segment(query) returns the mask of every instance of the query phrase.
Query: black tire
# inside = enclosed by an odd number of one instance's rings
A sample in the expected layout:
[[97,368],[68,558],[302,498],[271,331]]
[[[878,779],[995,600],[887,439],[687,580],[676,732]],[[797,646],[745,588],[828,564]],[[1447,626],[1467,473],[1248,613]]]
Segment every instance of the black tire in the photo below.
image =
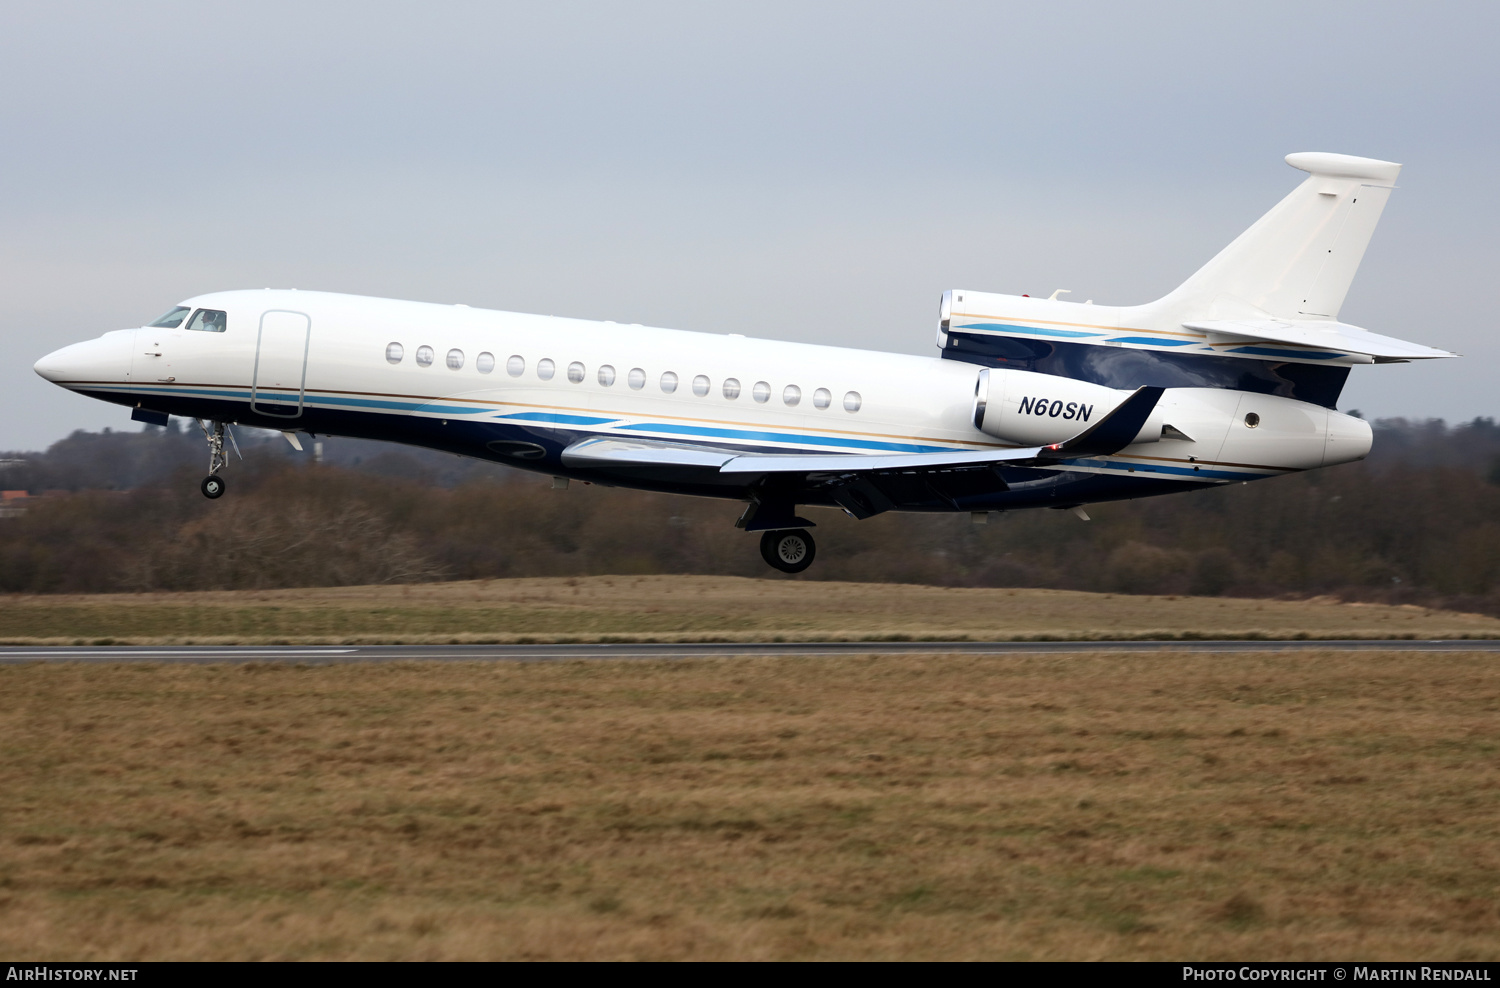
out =
[[224,494],[226,487],[223,478],[217,475],[210,475],[201,482],[200,489],[204,496],[210,499],[217,499]]
[[812,563],[816,554],[815,540],[807,530],[791,530],[769,531],[763,534],[760,547],[763,558],[772,567],[785,573],[799,573],[807,569]]

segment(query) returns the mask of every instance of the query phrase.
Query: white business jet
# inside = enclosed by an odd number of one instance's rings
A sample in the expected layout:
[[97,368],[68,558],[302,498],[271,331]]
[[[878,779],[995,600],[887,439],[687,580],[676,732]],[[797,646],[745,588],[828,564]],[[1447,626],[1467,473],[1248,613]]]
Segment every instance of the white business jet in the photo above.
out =
[[163,425],[171,414],[198,419],[211,451],[205,496],[221,497],[230,423],[280,430],[298,447],[297,432],[388,440],[484,458],[572,480],[745,502],[737,527],[762,534],[761,553],[772,567],[794,574],[812,563],[816,547],[800,505],[838,506],[858,520],[891,510],[974,513],[1041,507],[1083,510],[1082,505],[1254,480],[1361,459],[1372,446],[1369,424],[1334,410],[1351,366],[1454,356],[1338,322],[1338,312],[1401,167],[1395,163],[1328,153],[1297,153],[1285,159],[1310,177],[1175,291],[1150,304],[1120,307],[955,289],[942,295],[936,357],[916,356],[298,290],[226,291],[187,299],[144,328],[118,330],[50,353],[35,364],[36,373],[65,388],[132,408],[132,419]]

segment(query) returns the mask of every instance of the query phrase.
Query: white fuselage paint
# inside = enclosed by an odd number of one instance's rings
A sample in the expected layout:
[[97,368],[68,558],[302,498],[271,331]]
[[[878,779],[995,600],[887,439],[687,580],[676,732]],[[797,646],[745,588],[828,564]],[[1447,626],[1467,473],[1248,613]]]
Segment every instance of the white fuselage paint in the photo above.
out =
[[[550,421],[583,432],[792,452],[882,453],[995,448],[1065,440],[1105,414],[1129,393],[1023,370],[990,371],[992,381],[1004,380],[1003,396],[982,431],[974,425],[981,367],[963,361],[432,304],[313,292],[268,290],[213,293],[182,303],[229,313],[225,333],[149,328],[125,330],[57,351],[37,363],[38,373],[64,386],[151,408],[152,398],[200,395],[250,403],[252,385],[257,411],[283,416],[286,430],[301,429],[302,411],[321,408],[458,422],[544,425]],[[1370,428],[1361,421],[1304,401],[1221,389],[1169,388],[1138,443],[1115,455],[1066,463],[1056,468],[1081,472],[1149,474],[1192,482],[1228,482],[1359,459],[1370,449]],[[739,382],[738,397],[725,397],[728,379]],[[386,359],[392,343],[402,348],[399,363]],[[1157,440],[1166,424],[1182,437]],[[570,380],[569,367],[583,365],[582,380]],[[432,349],[429,366],[417,361],[423,347]],[[677,378],[671,393],[661,383],[668,372]],[[493,355],[493,368],[484,372],[481,354]],[[543,360],[552,362],[551,379],[542,379]],[[706,394],[694,393],[699,378],[708,379]],[[827,407],[817,408],[820,388],[828,393]],[[857,396],[858,410],[845,410],[849,395]],[[612,383],[603,383],[601,368],[613,369]],[[757,386],[770,395],[757,402]],[[788,403],[789,387],[801,396]]]

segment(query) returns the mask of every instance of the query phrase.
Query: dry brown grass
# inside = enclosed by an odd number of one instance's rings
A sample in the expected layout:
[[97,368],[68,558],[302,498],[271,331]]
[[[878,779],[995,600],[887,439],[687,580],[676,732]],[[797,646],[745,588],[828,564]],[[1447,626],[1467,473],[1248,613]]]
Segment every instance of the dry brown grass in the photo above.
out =
[[972,589],[698,576],[607,577],[523,579],[348,588],[189,593],[0,596],[0,643],[195,643],[672,640],[1088,639],[1113,638],[1367,638],[1500,637],[1500,619],[1408,606],[1345,604],[1326,598],[1308,601],[1097,594],[1036,589]]
[[1302,652],[1228,655],[1173,653],[463,664],[0,666],[0,954],[32,958],[1206,958],[1494,959],[1500,952],[1500,777],[1496,776],[1500,675],[1494,655]]

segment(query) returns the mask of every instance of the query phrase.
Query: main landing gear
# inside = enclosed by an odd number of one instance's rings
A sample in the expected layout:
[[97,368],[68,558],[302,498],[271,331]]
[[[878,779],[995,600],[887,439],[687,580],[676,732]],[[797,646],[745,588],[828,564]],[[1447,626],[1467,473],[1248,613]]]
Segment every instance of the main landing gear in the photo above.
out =
[[224,442],[226,434],[238,455],[239,449],[232,433],[225,422],[217,420],[212,421],[211,426],[203,421],[195,419],[207,441],[210,453],[210,473],[200,484],[200,489],[204,496],[210,499],[216,499],[222,496],[226,489],[225,480],[218,474],[228,462]]
[[736,527],[751,532],[762,532],[760,550],[763,558],[770,566],[782,572],[793,574],[806,570],[813,562],[816,552],[814,539],[806,529],[812,527],[814,523],[796,515],[794,502],[782,492],[761,491],[759,495],[750,499],[744,512],[736,523]]
[[799,573],[811,566],[816,554],[815,541],[809,532],[803,529],[768,531],[762,535],[760,547],[762,555],[766,562],[774,568],[787,573]]

